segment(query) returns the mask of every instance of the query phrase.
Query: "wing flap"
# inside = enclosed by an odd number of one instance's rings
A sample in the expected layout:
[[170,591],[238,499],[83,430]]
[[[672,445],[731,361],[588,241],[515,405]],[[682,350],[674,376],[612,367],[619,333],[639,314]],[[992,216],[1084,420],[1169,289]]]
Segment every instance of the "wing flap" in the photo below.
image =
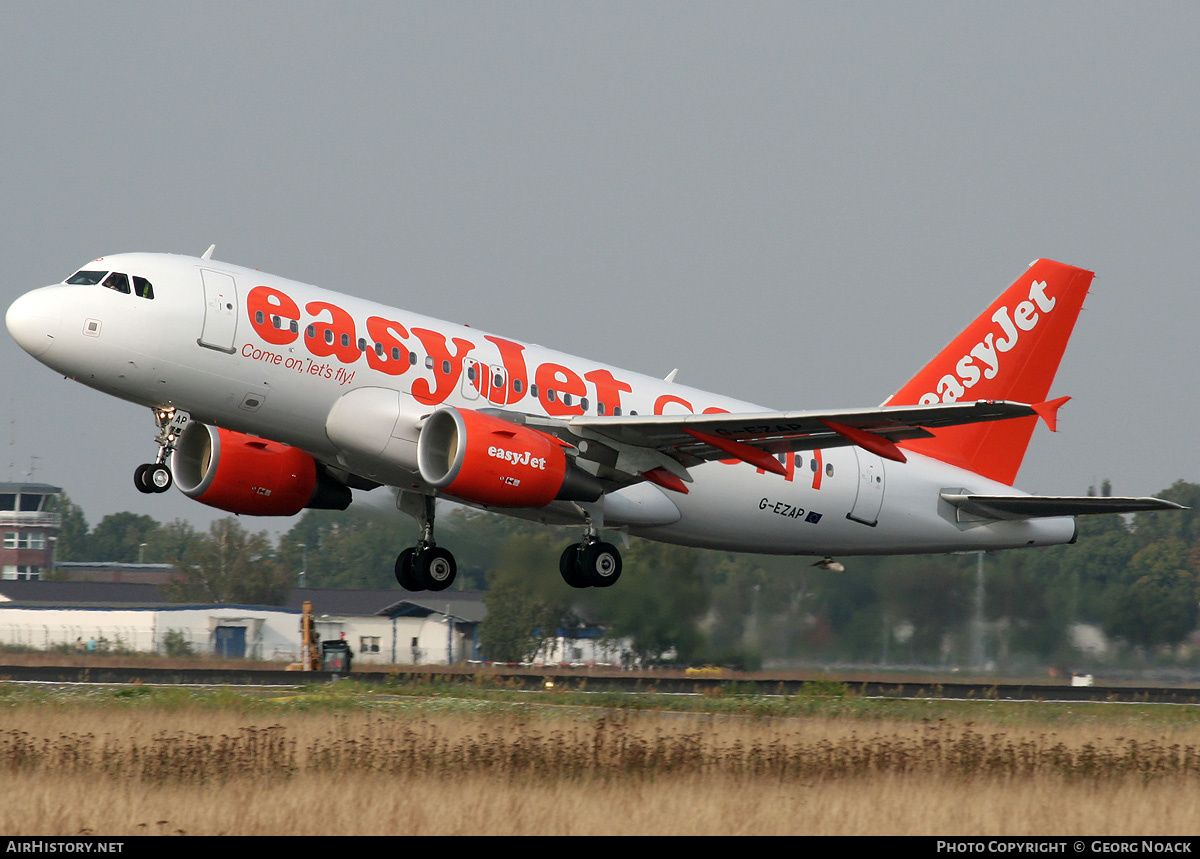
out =
[[[1034,416],[1037,412],[1029,405],[999,401],[976,402],[832,411],[804,411],[737,414],[577,417],[566,422],[566,427],[572,434],[620,447],[650,448],[665,453],[686,467],[730,456],[732,450],[748,447],[771,454],[854,445],[853,437],[873,436],[882,449],[901,440],[930,437],[935,428]],[[715,439],[735,443],[717,446]]]

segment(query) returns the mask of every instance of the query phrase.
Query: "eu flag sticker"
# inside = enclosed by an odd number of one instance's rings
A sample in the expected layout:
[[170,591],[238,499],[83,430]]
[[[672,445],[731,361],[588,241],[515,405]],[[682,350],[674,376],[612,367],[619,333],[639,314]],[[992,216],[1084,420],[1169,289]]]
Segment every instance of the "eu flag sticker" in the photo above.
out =
[[815,512],[810,511],[807,515],[805,519],[806,522],[815,524],[819,522],[822,516],[822,514]]

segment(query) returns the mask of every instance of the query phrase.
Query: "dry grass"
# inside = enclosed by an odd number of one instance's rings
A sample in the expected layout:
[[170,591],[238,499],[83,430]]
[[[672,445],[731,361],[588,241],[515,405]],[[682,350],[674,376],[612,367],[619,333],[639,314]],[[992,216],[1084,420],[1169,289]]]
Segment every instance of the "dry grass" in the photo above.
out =
[[365,834],[1161,834],[1193,834],[1200,789],[1200,730],[1188,720],[1175,728],[1092,723],[1049,729],[1025,726],[985,729],[965,722],[811,718],[766,719],[651,713],[546,712],[522,707],[509,714],[410,710],[386,713],[258,712],[188,708],[92,706],[68,707],[15,703],[0,711],[0,831],[10,834]]

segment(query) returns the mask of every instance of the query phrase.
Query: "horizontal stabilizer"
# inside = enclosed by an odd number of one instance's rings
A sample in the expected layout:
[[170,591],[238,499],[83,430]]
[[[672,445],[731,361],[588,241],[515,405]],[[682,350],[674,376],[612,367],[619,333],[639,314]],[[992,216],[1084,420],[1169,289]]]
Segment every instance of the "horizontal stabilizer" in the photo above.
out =
[[1185,508],[1173,502],[1153,497],[1048,496],[1004,495],[977,495],[942,491],[941,498],[966,514],[989,519],[1026,519],[1030,518],[1129,513]]

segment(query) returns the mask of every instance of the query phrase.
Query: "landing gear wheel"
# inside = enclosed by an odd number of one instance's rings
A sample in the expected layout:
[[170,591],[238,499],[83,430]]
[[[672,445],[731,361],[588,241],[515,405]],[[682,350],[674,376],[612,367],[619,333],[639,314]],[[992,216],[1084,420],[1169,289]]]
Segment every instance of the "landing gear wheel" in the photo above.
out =
[[395,576],[398,583],[408,591],[418,591],[426,589],[415,576],[413,560],[416,550],[409,547],[400,553],[395,564]]
[[155,490],[145,481],[146,472],[151,468],[151,464],[142,464],[136,468],[134,476],[134,484],[138,491],[145,493],[151,493]]
[[622,571],[622,561],[618,550],[611,544],[598,541],[583,546],[579,556],[579,571],[594,587],[609,587],[619,579]]
[[560,573],[564,581],[573,588],[586,588],[591,586],[590,581],[583,575],[580,565],[581,546],[577,543],[572,543],[565,549],[560,557]]
[[165,464],[153,464],[148,467],[143,476],[143,480],[153,493],[162,493],[167,491],[173,484],[173,478],[170,470]]
[[414,557],[413,564],[414,575],[425,588],[431,591],[440,591],[450,587],[456,576],[456,563],[451,553],[446,549],[434,546],[419,548]]
[[172,486],[173,479],[169,469],[165,464],[152,463],[140,465],[135,471],[134,480],[135,488],[144,493],[163,493]]

